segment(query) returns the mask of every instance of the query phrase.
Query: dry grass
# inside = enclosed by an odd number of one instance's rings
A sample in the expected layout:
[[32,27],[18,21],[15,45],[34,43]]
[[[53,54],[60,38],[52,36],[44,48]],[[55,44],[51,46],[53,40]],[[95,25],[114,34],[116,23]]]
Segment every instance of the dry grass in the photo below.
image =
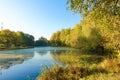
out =
[[49,69],[43,72],[41,76],[36,79],[39,80],[120,80],[120,60],[118,58],[112,59],[107,58],[95,55],[91,56],[93,55],[80,55],[80,54],[78,55],[70,53],[66,54],[67,53],[62,53],[58,55],[56,54],[52,54],[52,55],[56,60],[60,62],[60,61],[64,63],[65,64],[67,65],[63,66],[53,66],[53,68],[51,69]]

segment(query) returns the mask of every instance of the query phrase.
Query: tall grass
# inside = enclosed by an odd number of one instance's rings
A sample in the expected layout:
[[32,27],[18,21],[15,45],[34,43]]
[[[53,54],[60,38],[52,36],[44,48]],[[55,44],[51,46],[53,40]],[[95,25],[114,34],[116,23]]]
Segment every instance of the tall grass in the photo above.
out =
[[53,66],[51,70],[44,71],[44,74],[40,75],[37,79],[38,80],[119,80],[120,78],[120,59],[118,58],[110,58],[105,56],[95,55],[85,54],[81,54],[70,52],[62,52],[64,53],[55,54],[51,53],[52,57],[58,61],[63,63],[63,66]]

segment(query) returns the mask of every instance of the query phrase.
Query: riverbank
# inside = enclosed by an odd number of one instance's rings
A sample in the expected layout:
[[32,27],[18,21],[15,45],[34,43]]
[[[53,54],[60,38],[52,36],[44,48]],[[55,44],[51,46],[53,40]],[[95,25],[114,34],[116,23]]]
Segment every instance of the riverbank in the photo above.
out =
[[106,56],[87,54],[77,54],[79,53],[74,54],[71,52],[69,53],[60,53],[59,55],[57,54],[52,54],[52,58],[53,57],[58,61],[63,63],[63,66],[53,66],[52,69],[48,69],[41,74],[37,79],[38,80],[116,80],[120,79],[120,57],[116,56],[115,58],[113,57],[107,56],[106,54]]
[[35,47],[17,47],[13,48],[0,48],[0,51],[11,50],[22,49],[26,49],[33,48]]

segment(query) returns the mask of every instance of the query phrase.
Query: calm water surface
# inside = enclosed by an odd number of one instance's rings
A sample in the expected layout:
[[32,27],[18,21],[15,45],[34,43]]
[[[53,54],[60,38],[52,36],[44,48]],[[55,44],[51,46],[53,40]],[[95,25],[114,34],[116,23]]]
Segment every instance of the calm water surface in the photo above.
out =
[[60,65],[60,63],[55,60],[51,55],[52,53],[56,53],[57,55],[57,52],[66,51],[72,50],[68,48],[61,48],[45,47],[38,47],[40,48],[26,49],[11,50],[5,51],[0,51],[0,80],[27,80],[29,76],[30,78],[30,80],[35,80],[38,75],[44,70],[46,66],[51,67],[53,65]]

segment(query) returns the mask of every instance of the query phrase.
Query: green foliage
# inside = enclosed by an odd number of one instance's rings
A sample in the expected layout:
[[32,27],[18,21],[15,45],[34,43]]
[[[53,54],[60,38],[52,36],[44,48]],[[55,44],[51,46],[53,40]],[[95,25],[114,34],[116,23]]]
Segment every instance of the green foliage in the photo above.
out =
[[4,49],[5,47],[5,45],[4,44],[0,44],[0,49]]
[[[58,47],[59,46],[67,46],[76,48],[88,50],[92,49],[96,49],[96,48],[99,44],[100,43],[102,38],[100,34],[98,29],[97,28],[92,25],[94,24],[90,24],[89,23],[93,21],[87,22],[88,21],[86,17],[85,19],[81,21],[81,24],[76,24],[73,29],[64,29],[60,31],[53,34],[50,40],[50,41],[52,44],[56,43]],[[88,24],[89,24],[89,25],[85,25]],[[59,32],[59,36],[58,34]]]
[[61,33],[62,32],[58,31],[52,35],[50,39],[50,42],[51,46],[61,46],[62,44],[60,38]]
[[53,66],[52,69],[50,69],[44,72],[45,73],[41,75],[36,79],[39,80],[116,80],[120,78],[119,76],[120,74],[120,62],[119,58],[114,59],[108,58],[105,56],[96,55],[83,53],[79,53],[80,51],[77,52],[67,51],[65,52],[61,52],[55,53],[55,54],[51,52],[52,57],[59,62],[61,62],[64,64],[61,66]]
[[49,46],[49,42],[46,38],[42,37],[40,37],[38,41],[37,39],[35,42],[35,45],[36,47],[41,46]]
[[20,31],[16,32],[18,44],[17,42],[18,47],[19,46],[24,46],[22,47],[27,46],[34,46],[34,37],[32,35],[26,34],[22,32],[18,32]]
[[69,46],[71,44],[69,43],[70,37],[69,38],[71,29],[69,28],[67,29],[63,29],[60,31],[58,31],[51,36],[50,41],[51,45],[54,46]]
[[73,47],[77,48],[81,48],[80,39],[80,38],[82,34],[81,35],[82,27],[78,24],[77,23],[71,31],[70,34],[69,38],[70,36],[70,45]]
[[[98,53],[98,52],[103,54],[108,53],[119,53],[120,51],[120,0],[103,0],[105,1],[97,0],[67,0],[67,4],[69,5],[69,9],[73,10],[74,12],[79,13],[83,15],[84,15],[82,20],[81,20],[80,24],[76,24],[74,28],[72,29],[64,29],[60,31],[59,32],[59,36],[58,34],[57,36],[58,32],[54,33],[54,34],[51,38],[51,43],[56,43],[58,47],[59,46],[67,46],[81,49],[86,50],[94,51]],[[61,44],[57,44],[58,41]]]
[[27,47],[33,47],[34,45],[34,37],[32,35],[26,34],[22,32],[14,32],[7,29],[0,31],[0,44],[1,44],[0,48],[14,48]]
[[107,14],[115,15],[119,15],[120,17],[120,0],[67,0],[67,4],[70,6],[68,8],[76,13],[81,13],[83,15],[95,15],[93,16],[98,18],[99,17],[97,16],[102,17],[102,15]]
[[60,36],[60,40],[62,44],[62,46],[66,46],[70,44],[69,43],[70,37],[69,39],[71,29],[69,28],[67,29],[62,29],[61,32]]

